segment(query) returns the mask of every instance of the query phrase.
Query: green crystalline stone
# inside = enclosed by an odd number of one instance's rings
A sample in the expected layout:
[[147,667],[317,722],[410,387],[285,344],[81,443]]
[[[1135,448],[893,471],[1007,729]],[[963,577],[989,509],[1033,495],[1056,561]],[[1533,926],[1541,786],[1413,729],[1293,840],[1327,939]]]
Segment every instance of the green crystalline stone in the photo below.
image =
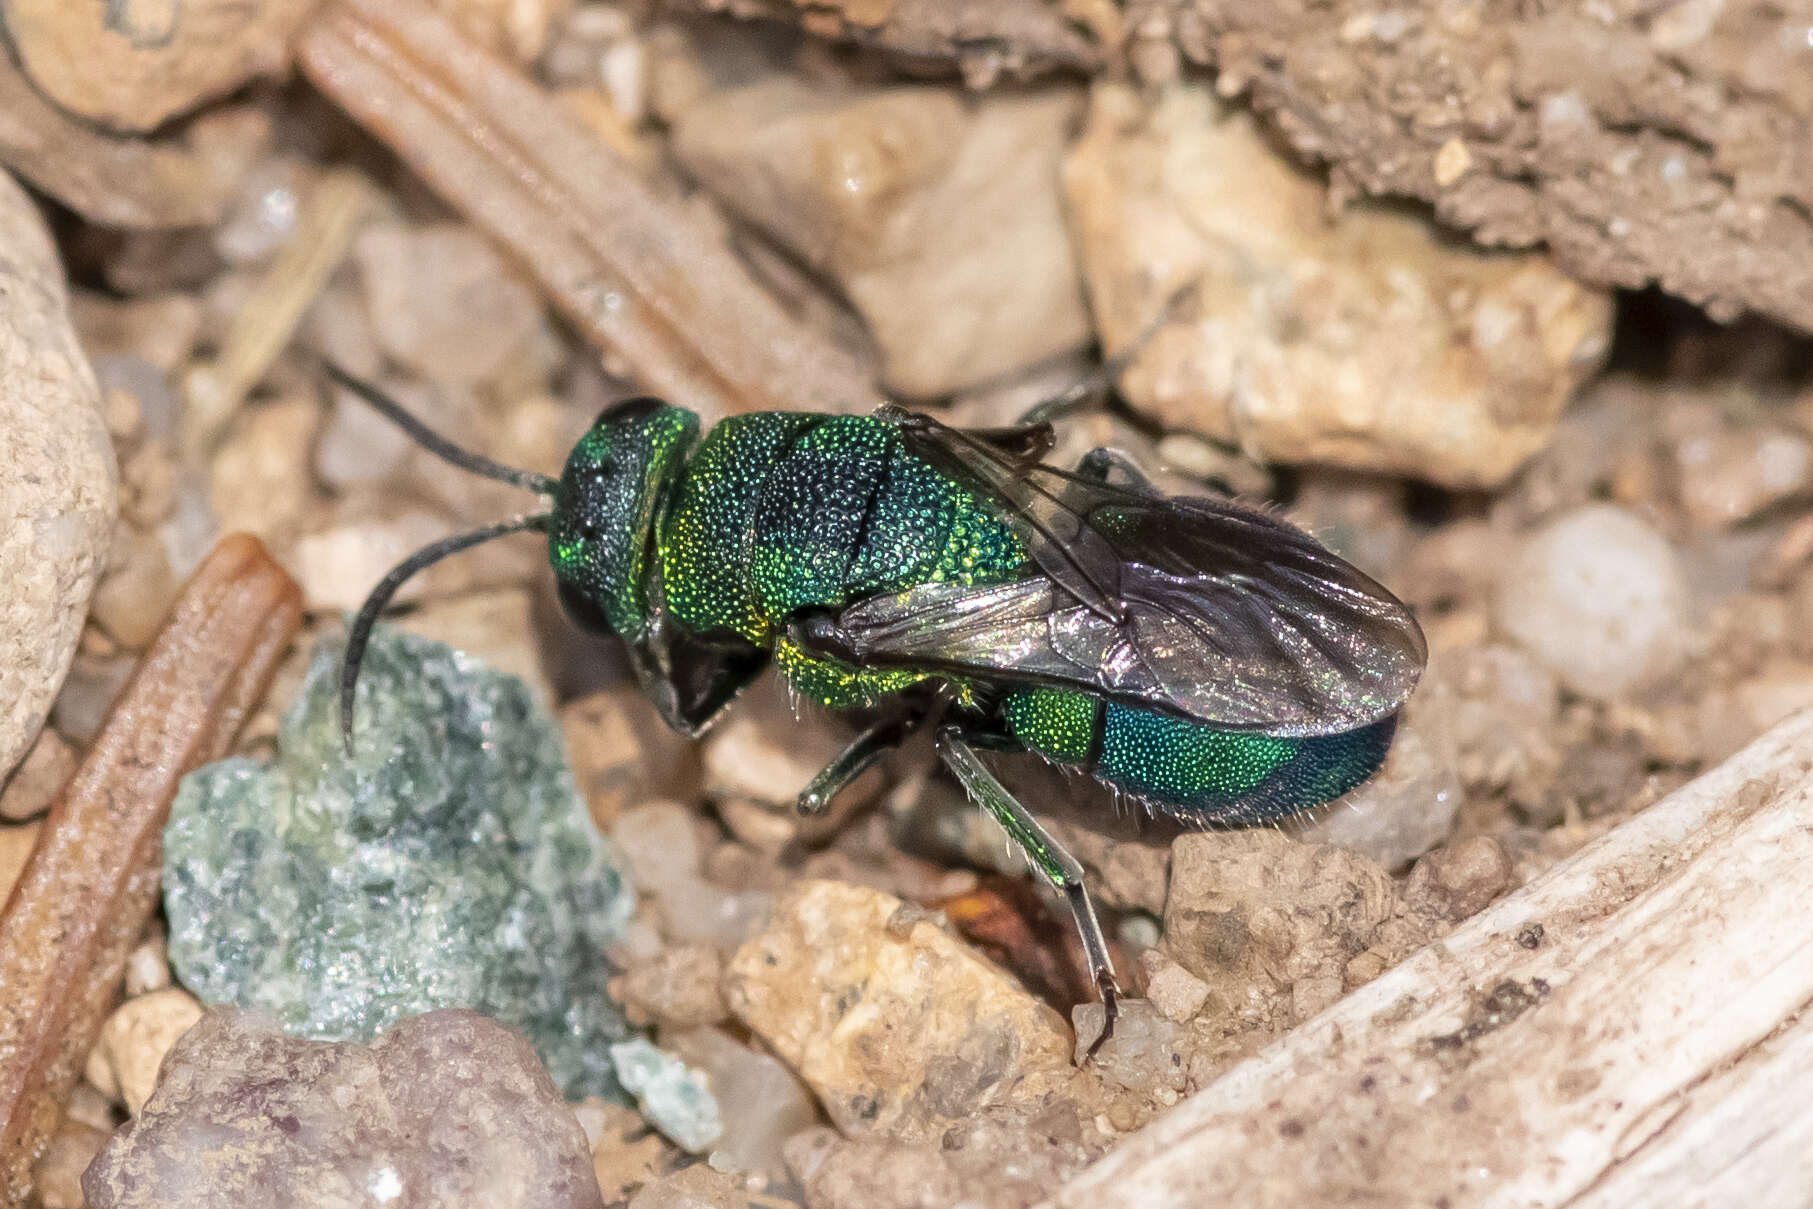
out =
[[621,1098],[608,1048],[629,1032],[605,988],[612,971],[603,951],[619,937],[633,908],[632,894],[613,849],[594,829],[568,770],[556,725],[519,679],[499,673],[443,645],[379,628],[367,652],[358,691],[355,755],[344,755],[337,708],[338,646],[317,648],[300,696],[281,725],[272,763],[233,758],[198,769],[183,782],[165,834],[164,890],[171,959],[181,981],[205,1001],[267,1010],[293,1035],[335,1041],[367,1042],[404,1016],[444,1007],[473,1007],[525,1032],[568,1097],[598,1094]]

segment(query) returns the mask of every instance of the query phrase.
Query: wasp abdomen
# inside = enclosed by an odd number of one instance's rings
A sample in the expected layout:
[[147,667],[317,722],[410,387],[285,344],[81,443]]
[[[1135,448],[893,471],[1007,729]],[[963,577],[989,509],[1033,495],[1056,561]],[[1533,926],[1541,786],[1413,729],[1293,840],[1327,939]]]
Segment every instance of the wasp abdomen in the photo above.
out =
[[1086,694],[1048,689],[1029,689],[1012,692],[1003,703],[1003,717],[1014,739],[1054,762],[1070,766],[1185,821],[1218,826],[1241,826],[1276,821],[1339,796],[1368,779],[1384,759],[1396,724],[1395,716],[1353,731],[1322,736],[1281,736],[1226,730]]

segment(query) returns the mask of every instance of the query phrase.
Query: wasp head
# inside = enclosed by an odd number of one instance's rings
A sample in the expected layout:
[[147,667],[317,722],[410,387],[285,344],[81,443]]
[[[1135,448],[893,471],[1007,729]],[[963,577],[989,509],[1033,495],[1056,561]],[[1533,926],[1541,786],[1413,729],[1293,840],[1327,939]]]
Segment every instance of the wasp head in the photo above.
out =
[[648,589],[660,507],[682,467],[685,454],[698,432],[698,419],[692,412],[644,396],[617,403],[605,410],[571,452],[554,495],[554,505],[548,526],[549,554],[564,606],[576,622],[589,629],[604,629],[634,643],[650,625]]

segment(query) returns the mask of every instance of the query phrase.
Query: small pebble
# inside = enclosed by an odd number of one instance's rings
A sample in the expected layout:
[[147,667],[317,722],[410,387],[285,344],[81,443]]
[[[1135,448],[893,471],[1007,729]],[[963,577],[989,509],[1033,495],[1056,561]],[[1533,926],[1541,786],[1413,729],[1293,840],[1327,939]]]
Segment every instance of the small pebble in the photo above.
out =
[[1209,994],[1208,984],[1197,978],[1182,966],[1166,959],[1161,959],[1156,970],[1148,975],[1146,989],[1148,1000],[1169,1020],[1180,1023],[1189,1020],[1201,1009]]
[[620,1084],[636,1098],[645,1118],[676,1144],[692,1153],[704,1153],[724,1132],[721,1111],[703,1074],[639,1037],[610,1046],[610,1056]]
[[165,940],[160,929],[136,946],[128,956],[124,985],[125,994],[130,998],[161,990],[172,983]]
[[775,1057],[734,1040],[720,1029],[704,1027],[663,1037],[678,1056],[707,1075],[714,1096],[722,1111],[724,1131],[712,1148],[710,1158],[715,1167],[779,1178],[786,1172],[783,1151],[788,1139],[820,1119],[810,1091],[786,1064]]
[[78,745],[85,745],[95,737],[110,707],[137,667],[138,659],[130,654],[95,654],[79,653],[72,663],[51,711],[51,723],[62,737]]
[[42,1209],[84,1209],[85,1203],[82,1188],[82,1175],[109,1142],[111,1128],[103,1128],[66,1116],[51,1136],[47,1148],[32,1167],[36,1192],[36,1204]]
[[707,943],[727,950],[739,943],[767,910],[768,895],[758,892],[734,892],[721,889],[699,875],[702,858],[695,815],[675,802],[656,802],[627,811],[617,821],[611,834],[628,865],[635,886],[659,902],[669,935],[677,941]]
[[[777,677],[759,684],[737,702],[736,707],[712,732],[702,749],[706,793],[714,798],[738,800],[745,808],[725,812],[726,821],[742,841],[765,851],[777,851],[799,832],[803,822],[794,807],[801,792],[844,748],[851,738],[848,728],[818,711],[799,711]],[[869,770],[841,792],[831,804],[834,818],[845,818],[876,797],[887,781],[883,767]],[[825,819],[803,824],[823,827]]]
[[563,705],[559,714],[571,766],[596,824],[608,831],[629,808],[658,799],[691,800],[697,796],[700,780],[700,745],[668,729],[645,694],[634,684],[624,684],[595,692]]
[[34,819],[27,822],[0,824],[0,902],[4,902],[22,873],[36,845],[43,823],[43,819]]
[[[408,435],[377,411],[342,387],[335,388],[333,405],[315,450],[315,469],[323,481],[331,487],[342,489],[386,481],[401,467],[414,447]],[[412,403],[399,388],[385,382],[380,386],[406,406]]]
[[15,823],[34,817],[45,811],[76,767],[76,753],[54,730],[46,729],[40,732],[34,744],[0,790],[0,819]]
[[319,421],[319,405],[312,395],[302,394],[243,409],[211,462],[210,484],[213,507],[219,516],[230,518],[234,529],[254,533],[271,546],[284,549],[299,534],[314,498],[310,455]]
[[[1090,1065],[1103,1078],[1131,1091],[1144,1091],[1167,1084],[1180,1091],[1184,1085],[1185,1067],[1182,1058],[1185,1031],[1149,1000],[1134,998],[1121,999],[1114,1034],[1098,1048]],[[1076,1036],[1075,1061],[1080,1065],[1102,1029],[1104,1010],[1099,1001],[1077,1005],[1072,1012]]]
[[1404,889],[1405,902],[1411,911],[1447,923],[1457,923],[1474,915],[1515,884],[1512,864],[1502,843],[1494,836],[1472,836],[1425,855],[1412,870]]
[[653,958],[630,967],[621,978],[621,1000],[632,1023],[657,1025],[663,1029],[684,1029],[719,1023],[729,1014],[719,988],[723,965],[719,951],[710,945],[684,944],[665,948]]
[[634,1191],[657,1178],[679,1152],[658,1133],[650,1129],[640,1113],[633,1109],[589,1097],[573,1108],[592,1150],[594,1172],[605,1202],[614,1205],[627,1201]]
[[627,1209],[748,1209],[750,1202],[745,1185],[735,1177],[715,1171],[706,1164],[698,1163],[648,1183],[630,1200]]
[[113,561],[96,588],[91,607],[90,618],[124,648],[143,649],[155,635],[177,593],[179,582],[169,562],[168,551],[158,534],[135,529],[122,524],[116,532]]
[[1498,625],[1577,693],[1596,699],[1622,698],[1665,677],[1684,653],[1688,595],[1678,557],[1668,542],[1630,512],[1612,505],[1592,504],[1563,515],[1527,538],[1509,557],[1499,587],[1495,613]]
[[120,1100],[131,1115],[137,1115],[153,1091],[161,1063],[179,1038],[203,1016],[203,1008],[188,992],[172,986],[127,1000],[109,1016],[88,1059],[85,1075],[96,1087]]
[[1696,526],[1711,531],[1745,522],[1775,505],[1813,491],[1813,440],[1788,428],[1755,421],[1739,424],[1730,423],[1714,404],[1676,406],[1665,414],[1664,427],[1671,437],[1674,468],[1681,505]]
[[541,321],[541,308],[535,292],[522,282],[489,241],[470,227],[455,223],[414,226],[392,223],[371,226],[358,237],[353,251],[375,335],[386,352],[426,380],[454,383],[476,383],[496,375],[530,340]]

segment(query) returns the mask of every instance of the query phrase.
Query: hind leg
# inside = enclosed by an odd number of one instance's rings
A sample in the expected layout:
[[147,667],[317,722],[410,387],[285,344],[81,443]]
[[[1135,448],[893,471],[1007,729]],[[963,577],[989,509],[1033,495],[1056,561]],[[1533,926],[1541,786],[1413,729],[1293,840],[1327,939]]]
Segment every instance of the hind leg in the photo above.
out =
[[1118,988],[1109,951],[1085,883],[1083,868],[996,778],[960,729],[949,725],[938,732],[937,747],[941,757],[963,785],[970,798],[989,811],[1037,869],[1055,887],[1065,894],[1089,967],[1089,973],[1104,1006],[1104,1027],[1084,1056],[1087,1062],[1112,1035],[1118,1012]]

